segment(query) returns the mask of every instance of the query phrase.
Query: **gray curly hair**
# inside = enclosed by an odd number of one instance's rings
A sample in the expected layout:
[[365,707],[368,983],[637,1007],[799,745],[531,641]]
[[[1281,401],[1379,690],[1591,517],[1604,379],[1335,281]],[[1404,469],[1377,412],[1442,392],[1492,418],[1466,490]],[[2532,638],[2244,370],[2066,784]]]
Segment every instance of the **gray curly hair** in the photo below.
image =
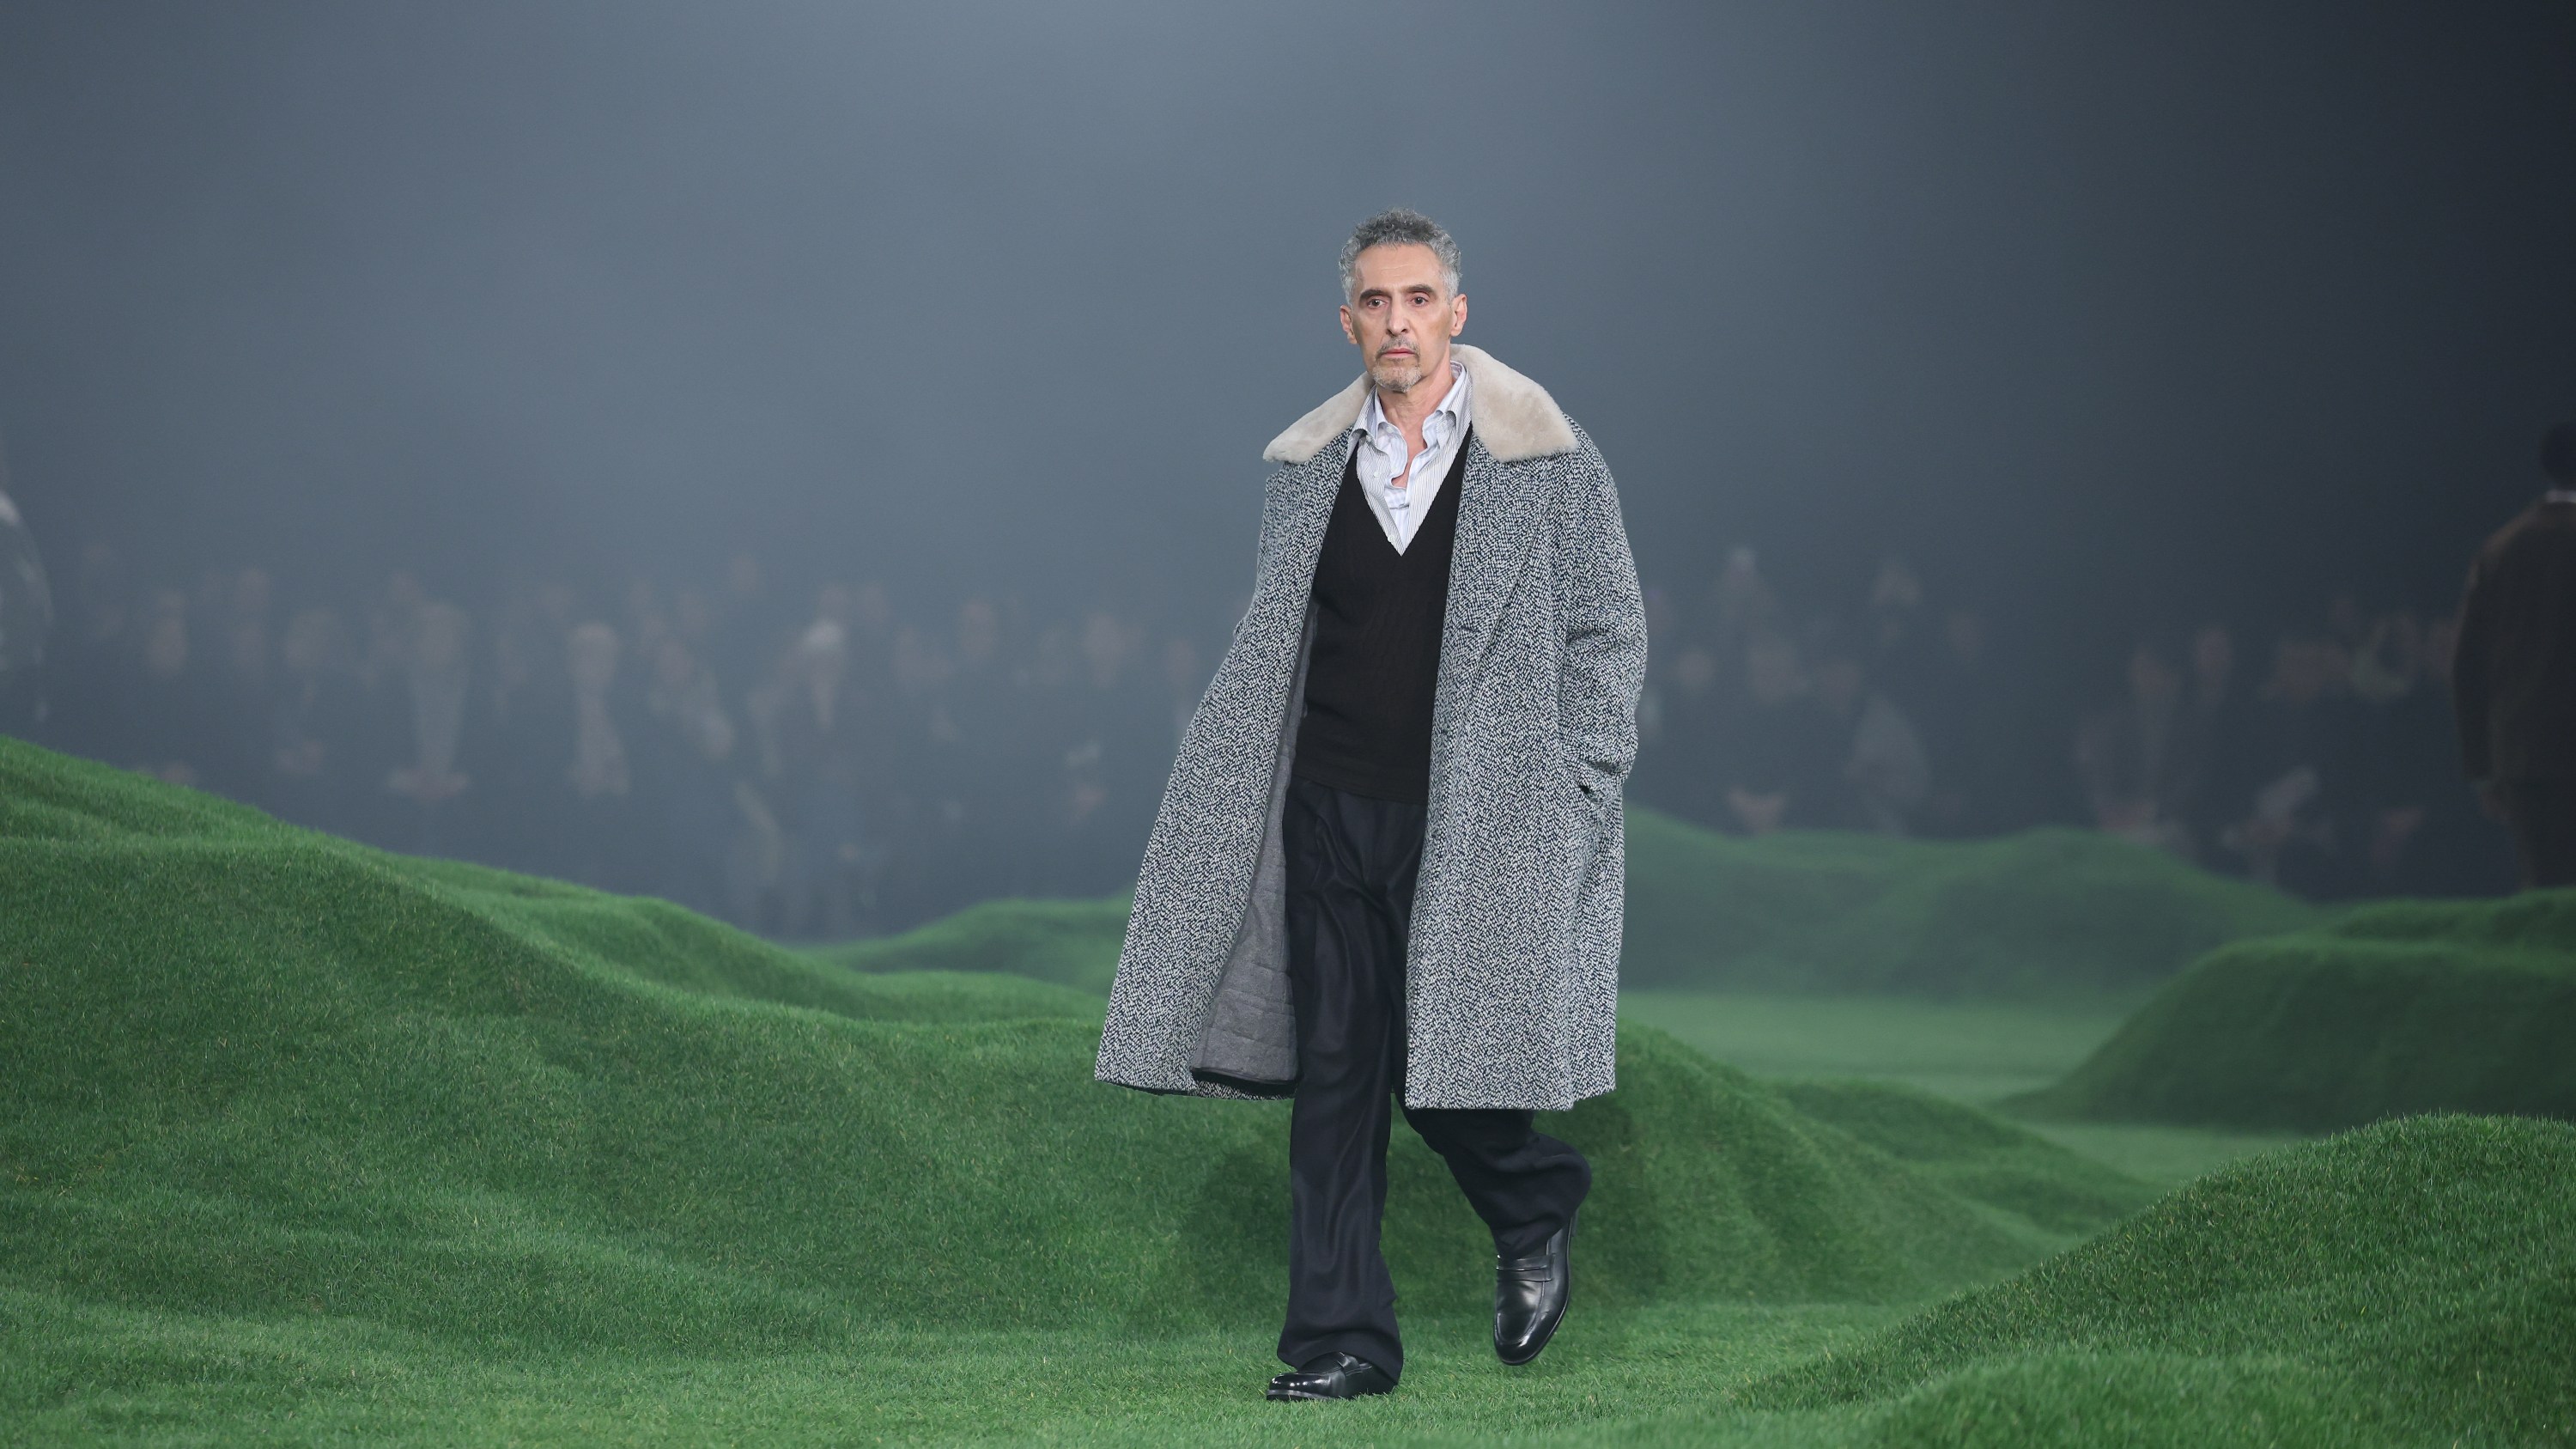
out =
[[1429,247],[1439,262],[1445,286],[1453,297],[1462,290],[1462,268],[1459,248],[1449,233],[1425,215],[1407,208],[1394,208],[1370,217],[1359,224],[1340,251],[1339,272],[1343,295],[1347,301],[1354,295],[1354,263],[1361,252],[1373,246],[1388,244],[1417,244]]

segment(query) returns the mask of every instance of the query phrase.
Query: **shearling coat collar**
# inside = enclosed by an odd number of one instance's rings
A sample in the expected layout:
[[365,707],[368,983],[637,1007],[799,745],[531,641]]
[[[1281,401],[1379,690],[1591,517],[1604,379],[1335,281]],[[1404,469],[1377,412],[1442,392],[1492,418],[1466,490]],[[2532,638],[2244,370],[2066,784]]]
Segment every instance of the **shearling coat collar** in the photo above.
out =
[[[1578,443],[1571,425],[1544,388],[1475,347],[1456,343],[1451,351],[1465,367],[1473,383],[1472,424],[1476,436],[1497,461],[1508,463],[1577,451]],[[1368,382],[1365,374],[1272,439],[1262,455],[1267,462],[1300,465],[1355,425],[1367,396]]]

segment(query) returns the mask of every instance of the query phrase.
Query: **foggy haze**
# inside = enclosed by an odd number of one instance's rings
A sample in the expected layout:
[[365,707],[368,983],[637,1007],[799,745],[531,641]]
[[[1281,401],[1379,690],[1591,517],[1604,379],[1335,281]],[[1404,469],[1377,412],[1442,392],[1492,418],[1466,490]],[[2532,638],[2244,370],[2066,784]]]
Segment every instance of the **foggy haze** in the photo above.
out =
[[2534,485],[2531,441],[2576,398],[2576,28],[2564,7],[2136,6],[1308,7],[548,5],[13,5],[0,23],[0,407],[22,511],[58,562],[91,538],[128,548],[141,572],[263,564],[290,590],[356,589],[402,564],[460,595],[512,574],[709,576],[740,545],[791,577],[877,578],[935,611],[973,586],[1142,607],[1220,608],[1247,584],[1264,441],[1356,371],[1333,321],[1333,251],[1355,218],[1391,203],[1423,208],[1462,240],[1475,341],[1543,382],[1604,444],[1648,584],[1697,594],[1734,541],[1849,591],[1888,548],[2008,613],[2131,613],[2163,596],[2308,600],[2331,588],[2447,600],[2469,546]]
[[[1222,1449],[1338,1422],[1366,1442],[2576,1444],[2576,74],[2576,0],[1773,0],[1232,5],[1130,0],[0,0],[0,1443],[1124,1442]],[[1335,262],[1363,237],[1373,344],[1438,315],[1432,264],[1461,247],[1473,372],[1401,427],[1264,445],[1352,383]]]

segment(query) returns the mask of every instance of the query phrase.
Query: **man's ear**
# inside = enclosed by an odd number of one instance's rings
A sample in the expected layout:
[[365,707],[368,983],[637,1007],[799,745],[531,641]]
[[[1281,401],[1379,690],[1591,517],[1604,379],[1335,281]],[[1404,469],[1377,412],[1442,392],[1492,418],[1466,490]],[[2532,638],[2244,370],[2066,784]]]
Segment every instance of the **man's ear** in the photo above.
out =
[[1462,333],[1467,319],[1468,307],[1466,295],[1462,293],[1453,299],[1452,320],[1449,335],[1454,338]]
[[1338,310],[1340,324],[1346,338],[1354,347],[1359,345],[1353,325],[1349,307],[1345,305]]

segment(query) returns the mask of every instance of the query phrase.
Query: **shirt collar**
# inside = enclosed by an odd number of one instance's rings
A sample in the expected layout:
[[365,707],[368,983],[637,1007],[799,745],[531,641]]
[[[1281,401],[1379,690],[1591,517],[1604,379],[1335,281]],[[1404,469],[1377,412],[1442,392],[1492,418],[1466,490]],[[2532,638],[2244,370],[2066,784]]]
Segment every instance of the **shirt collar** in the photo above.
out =
[[[1471,387],[1469,376],[1462,363],[1453,356],[1450,362],[1454,382],[1425,423],[1425,449],[1436,449],[1455,434],[1467,417]],[[1376,388],[1368,389],[1363,407],[1353,426],[1374,446],[1392,452],[1396,427],[1382,410]]]

